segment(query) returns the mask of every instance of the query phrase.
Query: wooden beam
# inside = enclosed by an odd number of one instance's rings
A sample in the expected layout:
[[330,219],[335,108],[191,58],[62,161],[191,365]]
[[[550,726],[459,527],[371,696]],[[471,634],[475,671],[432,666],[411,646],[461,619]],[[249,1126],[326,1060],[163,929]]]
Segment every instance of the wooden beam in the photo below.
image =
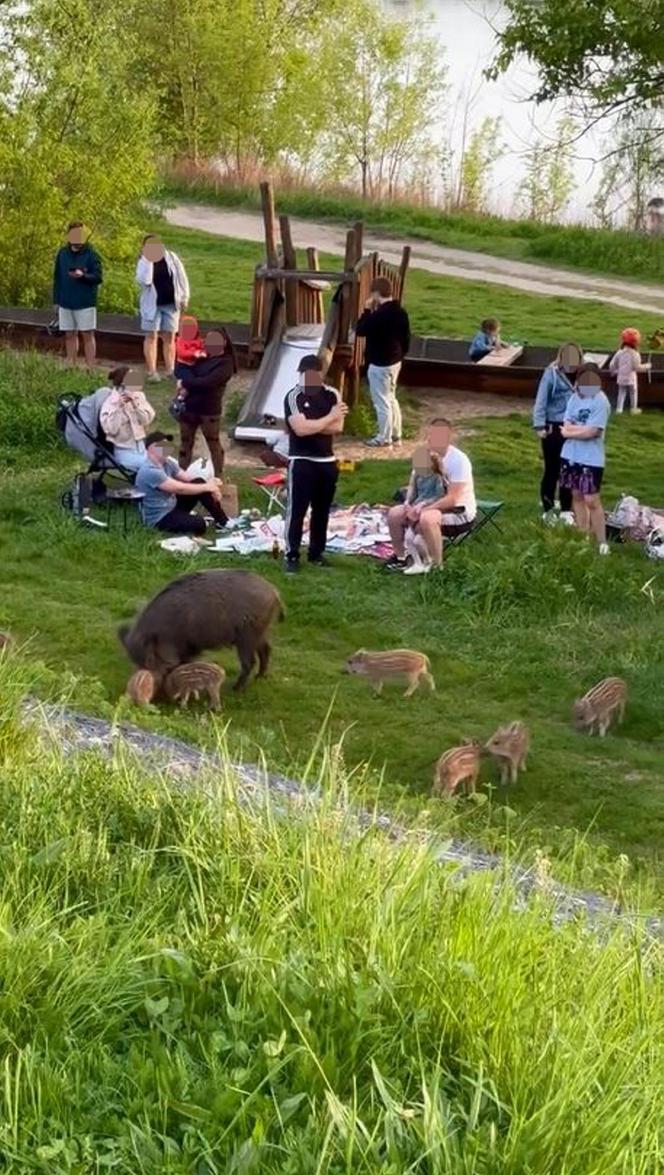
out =
[[291,278],[314,281],[319,280],[340,283],[353,281],[354,275],[352,270],[343,272],[339,271],[323,271],[316,269],[288,269],[277,266],[260,266],[258,272],[264,278],[276,280]]
[[[290,278],[285,281],[286,319],[287,326],[296,326],[300,323],[303,310],[302,297],[298,298],[298,290],[299,282],[297,278]],[[296,252],[293,244],[289,216],[281,215],[279,219],[283,256],[284,269],[297,271],[297,261]]]
[[279,262],[277,246],[276,221],[274,198],[272,184],[268,181],[264,181],[260,185],[261,200],[265,233],[266,255],[268,266],[278,266]]

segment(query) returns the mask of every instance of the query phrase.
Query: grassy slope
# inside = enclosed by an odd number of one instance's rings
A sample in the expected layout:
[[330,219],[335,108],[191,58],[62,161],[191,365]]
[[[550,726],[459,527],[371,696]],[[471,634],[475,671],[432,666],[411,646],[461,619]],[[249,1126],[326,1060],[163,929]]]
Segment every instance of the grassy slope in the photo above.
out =
[[[633,935],[607,930],[598,941],[581,922],[555,927],[545,899],[516,914],[509,888],[496,895],[492,878],[452,879],[415,843],[397,848],[378,834],[357,840],[330,807],[315,815],[294,811],[285,822],[234,805],[231,779],[211,780],[209,793],[167,790],[129,765],[46,753],[12,721],[21,681],[0,661],[3,708],[0,771],[1,908],[0,995],[4,1080],[0,1089],[0,1151],[6,1171],[59,1173],[115,1171],[118,1175],[402,1175],[408,1172],[598,1175],[652,1175],[661,1152],[662,997],[660,949]],[[326,774],[331,800],[344,783]]]
[[[407,285],[407,304],[416,333],[462,338],[471,336],[480,320],[490,314],[497,314],[502,320],[504,337],[536,344],[557,344],[567,338],[575,338],[588,348],[614,348],[627,319],[634,319],[644,334],[657,329],[661,321],[654,315],[636,315],[596,302],[568,298],[536,296],[482,282],[440,277],[415,269],[409,273]],[[191,310],[201,316],[248,322],[253,268],[263,258],[261,245],[168,226],[162,229],[166,240],[185,259],[193,291]],[[340,258],[322,255],[321,266],[340,267]]]
[[[313,191],[279,191],[276,196],[280,212],[315,219],[327,219],[351,223],[361,218],[369,227],[397,236],[416,236],[447,246],[521,260],[563,266],[588,272],[660,283],[664,265],[664,240],[621,230],[603,230],[577,226],[548,225],[525,220],[511,220],[495,216],[454,213],[404,204],[365,202],[355,195],[339,196]],[[219,186],[201,180],[196,183],[167,182],[165,193],[168,198],[214,203],[222,206],[260,208],[258,188],[242,189]]]
[[[411,811],[427,805],[434,761],[443,749],[468,736],[486,737],[498,723],[521,716],[533,729],[532,769],[506,797],[501,792],[491,810],[462,817],[464,831],[473,832],[476,816],[486,836],[505,825],[505,798],[509,801],[514,838],[524,817],[544,828],[544,844],[559,849],[573,839],[572,829],[590,829],[593,845],[657,860],[662,846],[661,762],[664,734],[661,713],[662,569],[645,562],[641,549],[616,550],[602,562],[576,533],[544,531],[536,520],[538,452],[525,418],[473,421],[474,433],[463,442],[474,462],[480,495],[505,497],[504,535],[486,535],[451,555],[442,579],[417,582],[388,577],[371,560],[340,560],[329,576],[307,568],[297,580],[286,580],[269,557],[239,563],[274,579],[285,597],[289,619],[278,631],[272,679],[224,702],[234,745],[281,768],[306,759],[331,707],[328,735],[344,738],[348,765],[371,761],[374,773],[386,766],[383,801],[404,797]],[[107,709],[122,692],[129,668],[115,637],[115,627],[172,576],[189,566],[159,551],[155,537],[136,529],[125,542],[117,528],[106,534],[81,531],[58,513],[58,496],[75,464],[45,450],[50,433],[50,396],[71,381],[42,357],[0,360],[0,401],[5,419],[31,405],[32,431],[8,430],[8,443],[18,468],[0,476],[3,507],[0,530],[3,558],[0,622],[33,639],[31,654],[86,678],[78,700]],[[606,501],[627,490],[650,502],[659,500],[664,419],[650,415],[611,424]],[[363,681],[340,676],[344,659],[359,646],[420,648],[431,655],[439,692],[404,702],[390,689],[376,702]],[[623,674],[630,682],[631,702],[625,727],[602,743],[576,735],[568,723],[572,699],[608,672]],[[407,474],[405,462],[365,462],[356,474],[343,477],[338,497],[344,501],[388,500]],[[150,715],[150,723],[206,742],[215,737],[214,723],[195,713]],[[245,473],[240,479],[243,504],[252,502]],[[42,451],[38,480],[29,454]],[[198,559],[194,566],[221,565],[220,557]],[[22,438],[32,447],[20,460]],[[232,670],[233,654],[219,658]],[[486,766],[484,783],[496,778]]]

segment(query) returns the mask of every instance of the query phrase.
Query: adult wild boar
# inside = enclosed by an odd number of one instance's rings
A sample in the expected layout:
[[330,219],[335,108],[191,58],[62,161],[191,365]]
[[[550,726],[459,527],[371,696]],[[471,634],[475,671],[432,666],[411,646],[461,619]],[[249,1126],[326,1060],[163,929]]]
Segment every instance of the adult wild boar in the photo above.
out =
[[206,570],[179,577],[168,584],[147,604],[132,626],[121,626],[118,635],[134,664],[155,674],[159,679],[173,667],[191,661],[205,650],[234,646],[240,662],[240,672],[233,689],[244,687],[257,659],[259,677],[267,672],[271,649],[268,637],[270,627],[274,620],[284,618],[283,606],[277,590],[266,580],[252,572],[232,570]]

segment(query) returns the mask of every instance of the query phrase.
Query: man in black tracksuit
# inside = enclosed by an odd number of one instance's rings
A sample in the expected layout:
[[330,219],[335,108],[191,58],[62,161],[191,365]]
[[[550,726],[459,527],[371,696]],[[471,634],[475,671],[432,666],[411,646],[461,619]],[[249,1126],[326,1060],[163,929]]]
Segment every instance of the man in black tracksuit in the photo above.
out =
[[332,437],[343,431],[344,417],[347,411],[336,390],[323,384],[321,360],[314,354],[301,359],[298,370],[303,379],[285,397],[284,416],[289,438],[288,503],[285,528],[286,556],[286,572],[297,572],[304,519],[310,505],[311,512],[308,561],[318,566],[328,566],[324,556],[329,516],[338,477],[338,467],[333,451]]

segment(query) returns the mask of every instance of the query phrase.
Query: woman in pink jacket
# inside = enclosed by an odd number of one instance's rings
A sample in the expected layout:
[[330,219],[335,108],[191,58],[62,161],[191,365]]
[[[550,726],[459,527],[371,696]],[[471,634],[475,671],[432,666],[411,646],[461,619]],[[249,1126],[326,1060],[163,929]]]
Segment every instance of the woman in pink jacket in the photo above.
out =
[[144,459],[146,429],[154,419],[155,411],[149,403],[143,391],[141,378],[128,367],[118,367],[109,373],[110,392],[103,404],[100,414],[100,424],[106,438],[113,446],[115,459],[125,468],[134,471],[138,469]]

